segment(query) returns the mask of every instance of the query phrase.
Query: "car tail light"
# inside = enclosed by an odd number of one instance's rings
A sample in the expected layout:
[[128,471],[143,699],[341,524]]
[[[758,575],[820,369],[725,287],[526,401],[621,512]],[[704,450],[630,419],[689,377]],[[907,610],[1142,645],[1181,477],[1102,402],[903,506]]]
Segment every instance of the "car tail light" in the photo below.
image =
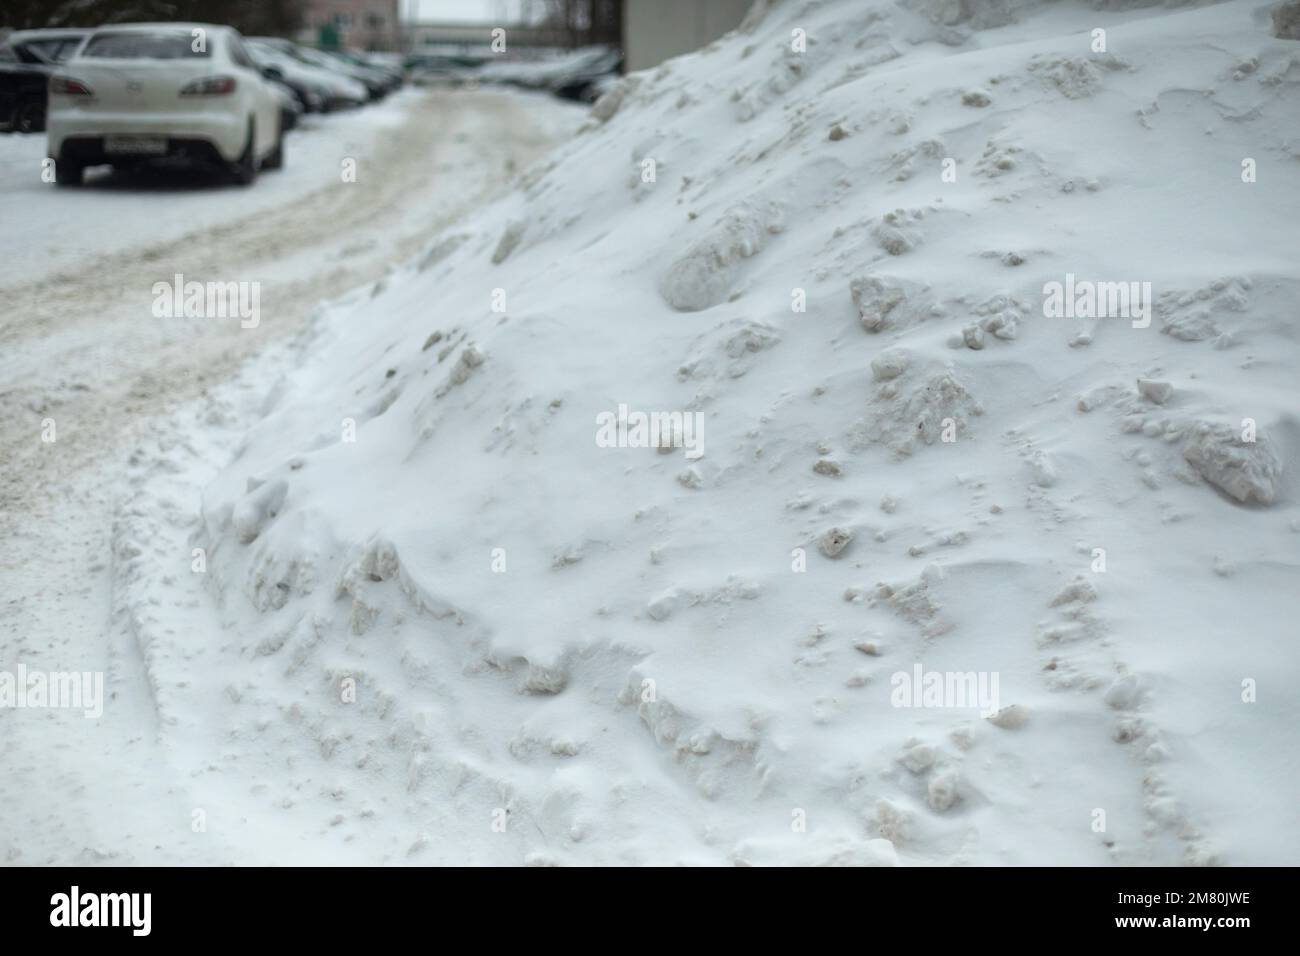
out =
[[184,96],[201,95],[224,95],[232,93],[236,87],[236,80],[233,76],[219,75],[202,78],[191,82],[181,89],[180,95]]
[[87,85],[80,81],[66,76],[55,75],[50,78],[49,85],[50,94],[69,95],[93,95],[92,91]]

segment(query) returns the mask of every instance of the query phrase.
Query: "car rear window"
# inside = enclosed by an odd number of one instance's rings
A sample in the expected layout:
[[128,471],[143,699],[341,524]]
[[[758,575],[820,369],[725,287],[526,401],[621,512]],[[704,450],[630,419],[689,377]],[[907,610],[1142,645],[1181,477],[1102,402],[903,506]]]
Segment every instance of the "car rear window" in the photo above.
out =
[[67,58],[80,42],[79,38],[64,38],[30,39],[11,39],[10,44],[21,60],[34,63],[55,63]]
[[28,41],[22,45],[25,49],[44,62],[54,62],[61,42],[56,40],[39,40],[35,41]]
[[82,57],[114,59],[154,59],[162,60],[209,57],[207,42],[199,43],[187,32],[170,32],[117,32],[100,34],[92,37],[81,54]]
[[81,42],[81,37],[44,41],[37,41],[31,44],[39,54],[43,55],[53,62],[61,62],[65,60],[74,52]]

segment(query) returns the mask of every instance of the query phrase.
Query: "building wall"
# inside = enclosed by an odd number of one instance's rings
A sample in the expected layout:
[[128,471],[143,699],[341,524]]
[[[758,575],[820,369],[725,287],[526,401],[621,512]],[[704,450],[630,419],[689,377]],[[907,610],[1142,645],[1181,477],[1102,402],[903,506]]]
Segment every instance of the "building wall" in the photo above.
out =
[[671,57],[696,50],[738,26],[747,12],[752,0],[624,0],[623,32],[626,70],[630,72],[653,67]]
[[[503,25],[499,23],[425,22],[414,22],[406,24],[406,33],[411,49],[417,51],[428,46],[461,46],[485,53],[489,51],[492,40],[492,31]],[[526,47],[563,47],[571,45],[569,35],[561,28],[531,27],[512,25],[506,23],[507,52]]]
[[396,50],[400,47],[401,26],[399,19],[399,0],[307,0],[305,7],[305,28],[301,36],[304,42],[315,44],[319,40],[321,28],[329,25],[333,26],[338,34],[341,46],[347,48]]

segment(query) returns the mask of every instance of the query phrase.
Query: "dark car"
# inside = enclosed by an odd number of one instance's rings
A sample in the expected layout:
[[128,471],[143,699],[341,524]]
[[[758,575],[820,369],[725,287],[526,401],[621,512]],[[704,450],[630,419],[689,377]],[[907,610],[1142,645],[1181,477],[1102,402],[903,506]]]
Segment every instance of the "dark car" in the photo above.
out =
[[570,71],[556,78],[550,86],[551,91],[561,97],[588,103],[594,102],[607,87],[607,81],[616,79],[623,62],[622,50],[612,49],[600,54],[594,55],[578,64]]
[[478,76],[483,83],[508,84],[532,90],[546,91],[565,98],[592,103],[617,75],[623,58],[621,50],[602,46],[593,46],[569,51],[552,51],[531,57],[505,61],[487,65],[479,71]]
[[11,33],[0,47],[0,129],[23,132],[39,132],[45,129],[48,78],[58,64],[68,57],[80,44],[87,32],[82,30],[30,30]]
[[404,74],[400,68],[388,63],[382,63],[368,57],[364,54],[354,51],[341,50],[331,52],[336,57],[347,63],[371,72],[383,83],[388,91],[392,92],[402,87],[404,82]]

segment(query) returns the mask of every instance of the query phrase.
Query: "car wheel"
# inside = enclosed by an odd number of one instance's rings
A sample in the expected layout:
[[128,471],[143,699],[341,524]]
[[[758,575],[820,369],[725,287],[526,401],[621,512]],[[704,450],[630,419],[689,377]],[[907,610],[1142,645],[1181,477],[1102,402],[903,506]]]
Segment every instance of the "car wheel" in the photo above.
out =
[[263,168],[268,169],[278,169],[282,168],[284,161],[284,128],[282,124],[280,133],[275,148],[263,161]]
[[43,131],[45,127],[45,117],[46,111],[45,104],[42,99],[31,98],[24,101],[17,109],[14,121],[14,127],[17,131],[26,133]]
[[55,177],[57,185],[66,186],[79,186],[83,183],[84,167],[78,164],[64,160],[58,160],[55,164]]
[[255,130],[254,121],[250,119],[248,129],[248,139],[246,148],[243,154],[232,169],[232,176],[235,183],[244,186],[250,185],[256,181],[258,169],[255,146]]

